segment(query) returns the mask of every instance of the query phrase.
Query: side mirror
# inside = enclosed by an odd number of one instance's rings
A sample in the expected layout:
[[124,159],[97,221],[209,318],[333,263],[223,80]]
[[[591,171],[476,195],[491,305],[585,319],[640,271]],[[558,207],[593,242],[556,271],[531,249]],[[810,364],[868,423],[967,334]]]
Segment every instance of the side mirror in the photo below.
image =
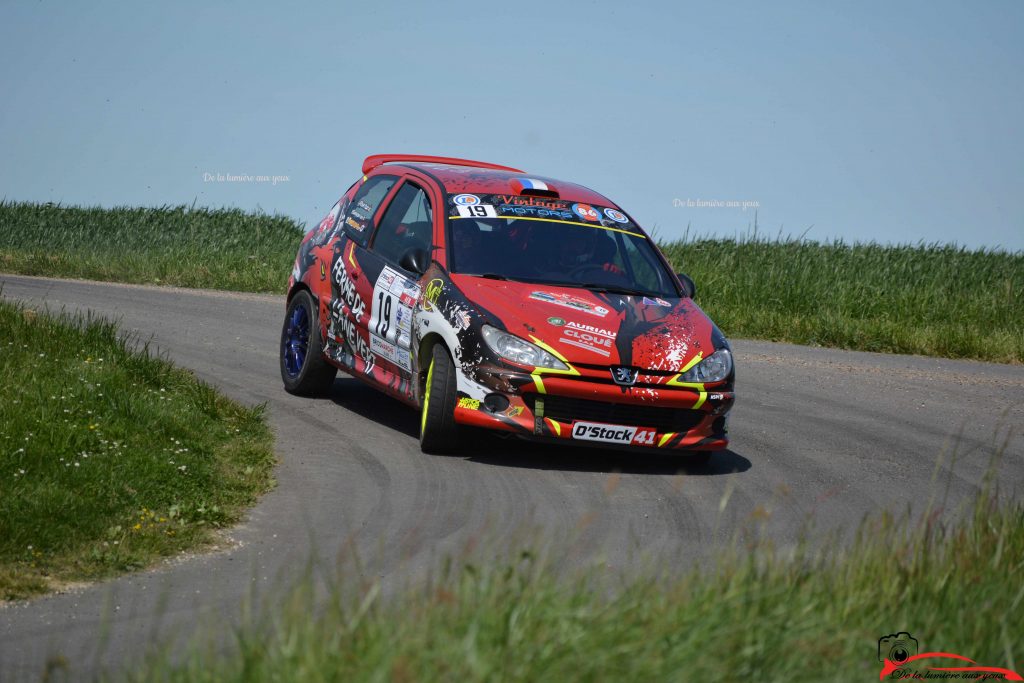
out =
[[429,266],[429,256],[426,250],[414,247],[406,251],[401,257],[399,261],[399,265],[406,270],[414,273],[418,275],[424,274]]
[[685,293],[689,298],[694,298],[696,294],[696,289],[694,281],[686,274],[681,272],[676,274],[682,285]]

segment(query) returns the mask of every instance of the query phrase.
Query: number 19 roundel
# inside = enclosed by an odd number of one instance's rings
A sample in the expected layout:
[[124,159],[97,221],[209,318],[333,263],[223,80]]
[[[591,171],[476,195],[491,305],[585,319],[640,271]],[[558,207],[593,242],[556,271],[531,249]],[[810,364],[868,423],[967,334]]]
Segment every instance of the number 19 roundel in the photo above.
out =
[[479,205],[459,206],[457,208],[458,212],[461,217],[472,217],[476,218],[495,217],[497,216],[494,206],[489,204],[477,204]]

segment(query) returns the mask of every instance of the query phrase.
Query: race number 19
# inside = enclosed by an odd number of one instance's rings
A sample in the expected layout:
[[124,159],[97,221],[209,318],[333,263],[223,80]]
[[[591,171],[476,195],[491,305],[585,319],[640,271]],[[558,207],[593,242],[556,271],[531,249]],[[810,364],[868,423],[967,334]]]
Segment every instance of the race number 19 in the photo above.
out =
[[391,324],[392,295],[382,292],[378,294],[378,305],[379,315],[375,331],[378,336],[386,337]]
[[485,204],[477,204],[479,205],[461,206],[457,207],[459,215],[463,217],[475,217],[479,218],[490,217],[496,217],[497,215],[493,205]]

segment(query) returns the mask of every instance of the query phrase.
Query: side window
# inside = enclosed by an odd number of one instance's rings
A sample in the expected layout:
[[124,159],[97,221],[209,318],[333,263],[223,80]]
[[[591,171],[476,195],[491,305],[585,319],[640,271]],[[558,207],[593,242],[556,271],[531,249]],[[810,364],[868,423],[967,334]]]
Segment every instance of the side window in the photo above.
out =
[[414,248],[420,248],[429,251],[432,243],[432,209],[426,192],[414,184],[406,182],[399,190],[384,214],[374,238],[371,249],[387,261],[396,264],[407,251]]
[[673,289],[665,280],[664,269],[653,254],[649,244],[644,242],[641,238],[625,238],[621,235],[616,235],[616,241],[620,244],[619,252],[615,259],[615,265],[622,267],[634,277],[637,283],[650,290],[667,293]]
[[347,211],[343,226],[346,234],[352,239],[364,247],[369,236],[368,228],[374,214],[381,203],[394,186],[398,179],[396,176],[384,175],[380,175],[367,179],[356,193]]

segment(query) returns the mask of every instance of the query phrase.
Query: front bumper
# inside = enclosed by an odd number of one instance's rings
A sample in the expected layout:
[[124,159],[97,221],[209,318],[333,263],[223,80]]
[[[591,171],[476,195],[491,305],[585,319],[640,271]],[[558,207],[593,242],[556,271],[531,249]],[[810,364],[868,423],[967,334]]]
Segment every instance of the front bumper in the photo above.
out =
[[481,399],[460,393],[455,410],[455,422],[476,427],[509,432],[528,439],[560,442],[571,441],[578,445],[648,450],[718,450],[728,447],[726,418],[735,398],[731,385],[723,383],[714,387],[695,386],[684,388],[669,387],[648,381],[629,388],[588,378],[544,376],[538,383],[535,376],[503,372],[499,382],[487,381],[485,398]]

